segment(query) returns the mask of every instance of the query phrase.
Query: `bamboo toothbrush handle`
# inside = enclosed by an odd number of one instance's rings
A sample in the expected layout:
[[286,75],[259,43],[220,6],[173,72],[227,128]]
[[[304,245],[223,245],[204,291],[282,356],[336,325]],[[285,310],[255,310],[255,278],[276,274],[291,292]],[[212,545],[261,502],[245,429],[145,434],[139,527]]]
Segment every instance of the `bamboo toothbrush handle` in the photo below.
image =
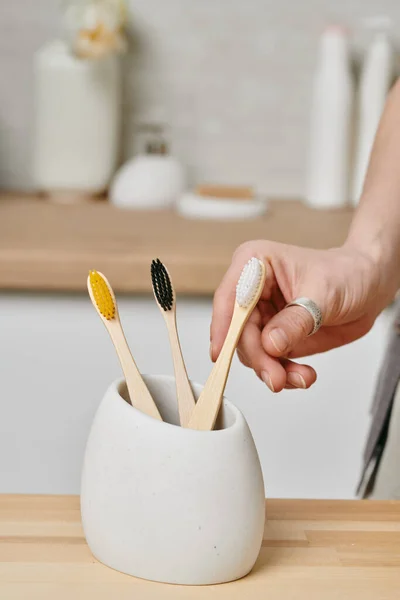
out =
[[170,340],[176,382],[176,386],[180,423],[182,427],[187,427],[195,407],[195,401],[193,393],[188,377],[181,350],[177,329],[175,310],[165,313],[165,318]]
[[222,349],[198,400],[189,423],[189,427],[198,430],[212,430],[215,425],[221,405],[224,392],[233,356],[247,317],[247,311],[240,308],[235,308],[230,327]]
[[161,416],[151,395],[135,363],[131,353],[122,329],[118,322],[116,327],[110,325],[108,329],[113,342],[122,367],[132,406],[152,417],[159,420],[162,420]]

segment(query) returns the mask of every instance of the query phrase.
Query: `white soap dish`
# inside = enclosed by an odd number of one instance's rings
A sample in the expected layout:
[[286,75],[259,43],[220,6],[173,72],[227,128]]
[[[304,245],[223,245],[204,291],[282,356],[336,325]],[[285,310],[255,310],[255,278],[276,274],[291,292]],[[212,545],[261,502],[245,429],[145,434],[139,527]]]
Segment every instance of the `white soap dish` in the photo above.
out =
[[257,197],[252,200],[223,199],[214,197],[202,196],[192,192],[187,192],[180,197],[175,206],[178,213],[187,218],[198,219],[223,220],[240,220],[253,219],[262,216],[266,212],[268,204],[266,200]]

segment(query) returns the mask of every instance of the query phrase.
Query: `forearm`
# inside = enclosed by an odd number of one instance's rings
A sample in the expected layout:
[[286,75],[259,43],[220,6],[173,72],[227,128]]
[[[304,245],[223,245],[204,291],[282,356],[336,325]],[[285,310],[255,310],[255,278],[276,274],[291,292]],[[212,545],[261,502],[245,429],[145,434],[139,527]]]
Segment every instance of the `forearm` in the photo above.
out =
[[400,286],[400,79],[390,93],[374,144],[369,167],[361,199],[350,229],[347,244],[354,246],[369,254],[378,264],[382,272],[382,280],[389,289],[388,293],[394,294]]

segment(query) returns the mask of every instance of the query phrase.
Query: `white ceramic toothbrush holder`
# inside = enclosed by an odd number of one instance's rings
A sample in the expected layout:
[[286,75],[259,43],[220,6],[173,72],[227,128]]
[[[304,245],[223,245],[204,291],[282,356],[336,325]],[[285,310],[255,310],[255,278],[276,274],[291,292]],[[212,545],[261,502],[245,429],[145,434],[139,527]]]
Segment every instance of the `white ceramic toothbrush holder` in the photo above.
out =
[[[225,400],[218,422],[220,429],[209,432],[197,431],[176,426],[178,418],[174,377],[157,375],[144,378],[164,420],[160,422],[133,408],[125,399],[127,395],[125,383],[121,381],[114,382],[107,391],[97,411],[87,443],[82,478],[81,509],[84,532],[91,551],[100,562],[119,571],[145,579],[167,583],[194,585],[216,584],[236,580],[248,574],[256,562],[262,542],[265,517],[265,496],[262,472],[254,441],[241,411]],[[192,384],[197,397],[203,386]]]

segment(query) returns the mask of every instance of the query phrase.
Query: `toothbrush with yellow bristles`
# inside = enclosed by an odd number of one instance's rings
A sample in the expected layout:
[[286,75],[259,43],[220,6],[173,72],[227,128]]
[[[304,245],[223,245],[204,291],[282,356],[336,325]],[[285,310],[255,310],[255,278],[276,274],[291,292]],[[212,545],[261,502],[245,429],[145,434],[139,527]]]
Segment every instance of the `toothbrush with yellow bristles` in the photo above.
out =
[[102,273],[95,271],[90,271],[87,281],[88,292],[93,305],[107,329],[114,345],[121,364],[129,394],[131,403],[135,408],[158,420],[162,420],[161,416],[147,387],[135,363],[126,340],[119,317],[117,304],[114,293],[107,279]]

